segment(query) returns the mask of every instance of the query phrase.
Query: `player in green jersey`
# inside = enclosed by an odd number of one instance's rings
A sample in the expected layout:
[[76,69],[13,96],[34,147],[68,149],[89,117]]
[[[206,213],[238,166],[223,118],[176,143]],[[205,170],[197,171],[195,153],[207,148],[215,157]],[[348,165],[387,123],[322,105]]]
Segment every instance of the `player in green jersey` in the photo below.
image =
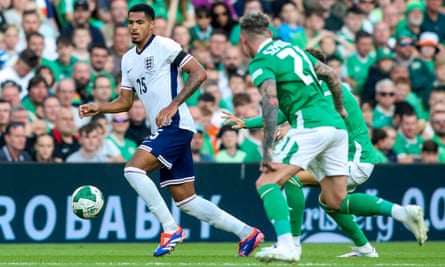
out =
[[[264,128],[263,149],[263,157],[260,168],[262,172],[256,183],[257,190],[263,201],[266,214],[274,226],[278,240],[275,246],[261,250],[255,257],[263,261],[279,260],[291,262],[300,260],[301,252],[296,247],[292,238],[288,206],[280,190],[280,186],[284,185],[292,176],[302,170],[309,170],[317,180],[321,186],[320,201],[326,210],[358,215],[379,215],[392,216],[405,223],[422,245],[426,238],[426,227],[423,220],[423,212],[420,207],[412,206],[407,209],[367,194],[347,194],[348,167],[347,169],[348,139],[343,120],[348,115],[344,109],[340,81],[333,70],[298,48],[282,41],[272,41],[267,27],[269,23],[267,16],[261,13],[250,13],[241,18],[241,46],[245,54],[253,58],[248,67],[253,80],[263,96],[262,103]],[[272,150],[276,129],[278,109],[280,109],[291,126],[283,141]],[[334,106],[325,98],[319,79],[325,80],[334,99]]]

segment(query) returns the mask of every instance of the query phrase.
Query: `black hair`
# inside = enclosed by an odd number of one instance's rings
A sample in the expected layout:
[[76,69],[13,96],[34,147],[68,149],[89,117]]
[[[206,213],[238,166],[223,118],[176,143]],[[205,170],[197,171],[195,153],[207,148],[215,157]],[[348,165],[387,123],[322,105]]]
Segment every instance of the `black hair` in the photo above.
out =
[[35,52],[28,48],[26,48],[20,53],[19,58],[21,60],[32,69],[34,69],[39,63],[39,57]]
[[74,46],[73,40],[71,35],[60,35],[56,40],[56,44],[57,46],[61,45],[66,46]]
[[27,89],[28,91],[29,92],[31,88],[43,82],[46,88],[47,88],[48,90],[49,86],[46,80],[43,76],[39,75],[35,75],[29,82],[28,87]]
[[371,140],[373,145],[375,145],[380,141],[385,140],[383,139],[387,138],[387,133],[384,129],[380,128],[374,128],[373,127],[371,136],[372,136]]
[[108,55],[109,53],[110,55],[110,52],[108,48],[104,43],[100,42],[94,42],[96,43],[91,43],[88,48],[88,52],[91,53],[93,49],[97,48],[106,50]]
[[426,140],[422,145],[422,152],[429,152],[438,153],[439,148],[437,143],[432,140]]
[[147,18],[151,19],[149,20],[154,20],[155,16],[155,14],[154,9],[150,6],[146,4],[137,4],[130,8],[128,12],[128,16],[131,12],[143,12]]
[[199,96],[198,101],[211,102],[215,103],[216,100],[212,93],[206,92],[204,92]]
[[11,131],[11,129],[18,127],[22,127],[24,128],[26,127],[24,123],[23,122],[15,121],[11,121],[7,126],[4,133],[6,135],[10,135]]
[[361,30],[359,30],[355,35],[355,43],[357,43],[360,39],[367,38],[372,38],[372,35],[368,32]]

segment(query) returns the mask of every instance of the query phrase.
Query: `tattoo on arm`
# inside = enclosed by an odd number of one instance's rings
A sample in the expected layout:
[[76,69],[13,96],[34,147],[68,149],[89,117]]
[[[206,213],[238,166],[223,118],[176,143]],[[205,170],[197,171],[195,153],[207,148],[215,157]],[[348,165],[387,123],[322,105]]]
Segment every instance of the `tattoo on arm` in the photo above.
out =
[[335,108],[339,109],[343,108],[343,102],[342,93],[341,82],[339,78],[335,72],[335,70],[321,62],[318,61],[315,65],[315,71],[318,77],[322,80],[326,82],[333,96],[334,100]]
[[183,103],[184,103],[187,98],[191,96],[202,83],[206,78],[206,72],[201,66],[195,59],[191,59],[183,68],[183,70],[189,74],[187,81],[184,86],[180,93],[173,99],[173,101],[178,103],[178,106]]
[[262,146],[263,146],[263,162],[268,163],[272,161],[270,153],[273,145],[277,123],[278,111],[279,107],[278,102],[276,84],[274,80],[269,79],[263,82],[260,87],[260,90],[263,96],[262,101],[263,120],[264,130],[264,134]]

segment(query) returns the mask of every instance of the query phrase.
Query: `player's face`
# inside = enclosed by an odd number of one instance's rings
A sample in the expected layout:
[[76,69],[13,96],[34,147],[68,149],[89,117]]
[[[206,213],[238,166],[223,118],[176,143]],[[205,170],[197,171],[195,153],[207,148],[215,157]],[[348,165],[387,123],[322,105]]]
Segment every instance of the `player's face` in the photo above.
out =
[[131,38],[132,42],[137,45],[144,45],[152,35],[154,24],[152,20],[145,16],[144,12],[130,12],[128,20],[128,28]]

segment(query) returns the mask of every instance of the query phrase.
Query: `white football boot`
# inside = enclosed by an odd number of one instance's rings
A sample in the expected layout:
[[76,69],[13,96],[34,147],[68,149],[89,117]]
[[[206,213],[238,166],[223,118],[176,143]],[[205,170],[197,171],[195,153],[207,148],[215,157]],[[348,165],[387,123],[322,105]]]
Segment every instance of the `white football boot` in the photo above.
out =
[[427,236],[428,228],[424,220],[424,216],[423,211],[421,207],[416,205],[408,205],[404,207],[407,214],[407,218],[405,222],[403,222],[409,231],[413,233],[420,246],[422,246],[426,241],[428,237]]
[[375,248],[370,245],[369,246],[355,247],[352,248],[352,252],[346,253],[342,255],[337,256],[337,257],[342,258],[364,257],[376,258],[380,257],[379,256]]
[[301,256],[301,246],[299,250],[298,247],[294,246],[289,246],[289,247],[281,245],[280,246],[274,245],[273,246],[261,249],[257,254],[256,252],[255,258],[259,260],[264,262],[279,261],[287,262],[291,263],[300,261]]

